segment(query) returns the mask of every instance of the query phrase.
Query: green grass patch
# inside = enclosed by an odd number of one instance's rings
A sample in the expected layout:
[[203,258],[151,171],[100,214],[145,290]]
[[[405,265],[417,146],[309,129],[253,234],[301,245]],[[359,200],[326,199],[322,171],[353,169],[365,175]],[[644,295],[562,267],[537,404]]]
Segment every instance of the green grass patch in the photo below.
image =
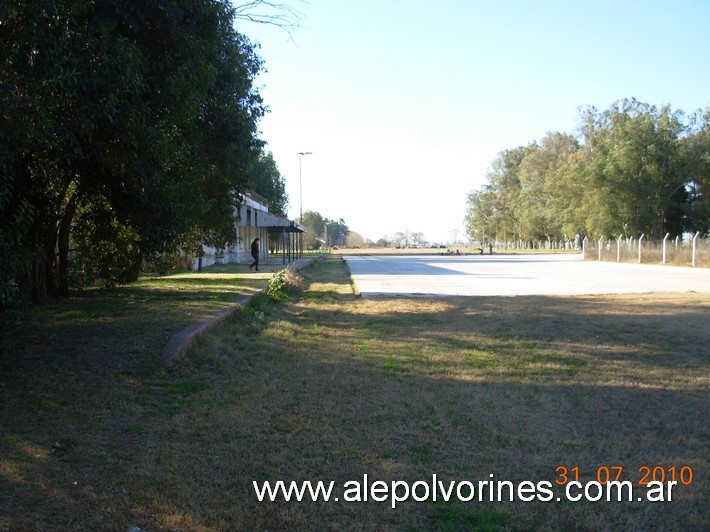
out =
[[[31,310],[32,316],[4,343],[0,363],[0,501],[0,530],[65,529],[69,522],[84,529],[207,530],[268,530],[352,529],[435,530],[705,529],[707,521],[707,420],[703,417],[710,388],[710,332],[706,325],[710,302],[705,294],[637,294],[624,296],[413,299],[356,297],[343,259],[331,255],[304,269],[305,291],[276,306],[264,294],[198,339],[188,353],[168,368],[160,364],[161,347],[174,331],[224,307],[229,298],[252,289],[238,272],[220,269],[216,278],[144,279],[141,286],[90,292]],[[642,465],[690,466],[696,474],[692,485],[679,487],[671,504],[569,504],[553,502],[401,502],[394,511],[389,501],[361,503],[257,502],[253,480],[335,481],[337,487],[352,479],[429,481],[434,473],[444,482],[503,480],[553,481],[557,466],[580,467],[580,481],[592,480],[600,464],[623,465],[631,478]],[[266,286],[270,273],[250,279]]]

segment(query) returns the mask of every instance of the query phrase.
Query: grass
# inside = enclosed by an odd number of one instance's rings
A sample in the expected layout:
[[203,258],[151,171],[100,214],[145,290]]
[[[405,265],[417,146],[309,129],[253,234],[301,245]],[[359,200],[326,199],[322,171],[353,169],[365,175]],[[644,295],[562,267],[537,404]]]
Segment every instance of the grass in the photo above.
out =
[[[159,342],[150,344],[156,317],[150,312],[129,313],[112,291],[91,296],[116,312],[87,310],[82,299],[36,310],[39,316],[3,351],[0,379],[0,529],[128,529],[134,525],[146,530],[329,529],[374,530],[705,529],[710,521],[707,503],[709,354],[708,297],[702,294],[652,294],[619,296],[414,299],[356,297],[344,262],[334,255],[305,269],[308,284],[301,295],[278,307],[261,297],[205,335],[170,369],[158,365]],[[696,476],[691,485],[678,487],[672,503],[469,502],[402,502],[393,510],[389,503],[257,502],[251,481],[278,480],[334,480],[337,487],[352,479],[427,481],[435,474],[443,481],[555,480],[557,466],[579,467],[581,481],[592,480],[602,465],[624,465],[624,478],[637,481],[641,466],[691,466]],[[129,334],[146,343],[143,349],[123,340]],[[85,331],[94,321],[107,324],[101,331]],[[209,307],[219,289],[201,299]],[[184,308],[175,304],[176,318],[184,319]],[[136,298],[147,298],[139,285]],[[54,344],[36,341],[55,337]]]
[[[611,245],[603,247],[601,260],[611,262],[638,263],[638,249],[637,245],[630,249],[622,242],[621,253],[618,253],[616,241],[612,241]],[[688,267],[692,266],[692,246],[687,242],[677,249],[672,241],[667,244],[666,255],[666,265]],[[642,264],[663,264],[663,247],[661,242],[649,242],[644,244],[642,251]],[[710,248],[705,240],[701,239],[701,243],[696,247],[695,268],[710,268]],[[587,249],[586,260],[599,260],[598,247],[593,244]]]

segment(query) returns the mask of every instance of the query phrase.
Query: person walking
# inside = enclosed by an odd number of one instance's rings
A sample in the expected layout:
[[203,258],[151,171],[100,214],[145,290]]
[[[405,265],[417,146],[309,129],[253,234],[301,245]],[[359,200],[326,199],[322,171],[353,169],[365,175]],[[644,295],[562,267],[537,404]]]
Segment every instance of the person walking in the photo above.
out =
[[259,265],[259,244],[260,240],[257,236],[251,244],[251,254],[254,260],[254,261],[249,267],[250,271],[254,266],[256,271],[260,271],[258,267]]

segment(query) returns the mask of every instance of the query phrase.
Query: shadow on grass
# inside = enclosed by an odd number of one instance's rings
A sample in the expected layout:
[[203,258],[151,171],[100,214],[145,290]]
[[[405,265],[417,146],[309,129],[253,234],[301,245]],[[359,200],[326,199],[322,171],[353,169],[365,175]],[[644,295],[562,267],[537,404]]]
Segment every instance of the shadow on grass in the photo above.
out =
[[[199,340],[189,356],[170,370],[85,372],[68,365],[58,366],[41,381],[7,382],[0,377],[4,399],[0,409],[0,500],[7,502],[0,514],[0,528],[75,527],[214,530],[239,529],[500,529],[629,529],[702,528],[710,516],[704,500],[709,484],[701,473],[707,466],[707,349],[710,333],[703,327],[706,299],[661,304],[652,296],[626,298],[461,298],[454,300],[365,300],[347,294],[347,279],[339,279],[337,266],[323,265],[328,274],[323,297],[306,297],[281,307],[249,307]],[[693,466],[697,481],[678,489],[673,503],[490,503],[486,492],[480,502],[450,504],[408,501],[391,508],[390,502],[257,502],[252,482],[268,480],[334,480],[339,496],[346,481],[429,481],[433,474],[445,481],[554,480],[558,465],[580,468],[580,481],[595,480],[600,465],[623,465],[626,479],[638,481],[641,466]]]

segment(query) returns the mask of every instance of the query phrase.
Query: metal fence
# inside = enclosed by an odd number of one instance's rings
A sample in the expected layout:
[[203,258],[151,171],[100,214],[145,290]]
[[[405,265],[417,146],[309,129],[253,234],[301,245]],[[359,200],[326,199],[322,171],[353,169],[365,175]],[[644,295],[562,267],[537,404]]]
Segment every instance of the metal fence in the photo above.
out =
[[585,260],[593,260],[617,262],[630,262],[654,264],[662,264],[697,267],[710,267],[710,239],[703,237],[699,232],[694,235],[685,235],[685,238],[670,238],[668,234],[663,240],[648,239],[643,235],[636,237],[619,236],[614,238],[602,237],[598,239],[586,238],[583,243],[583,251]]

